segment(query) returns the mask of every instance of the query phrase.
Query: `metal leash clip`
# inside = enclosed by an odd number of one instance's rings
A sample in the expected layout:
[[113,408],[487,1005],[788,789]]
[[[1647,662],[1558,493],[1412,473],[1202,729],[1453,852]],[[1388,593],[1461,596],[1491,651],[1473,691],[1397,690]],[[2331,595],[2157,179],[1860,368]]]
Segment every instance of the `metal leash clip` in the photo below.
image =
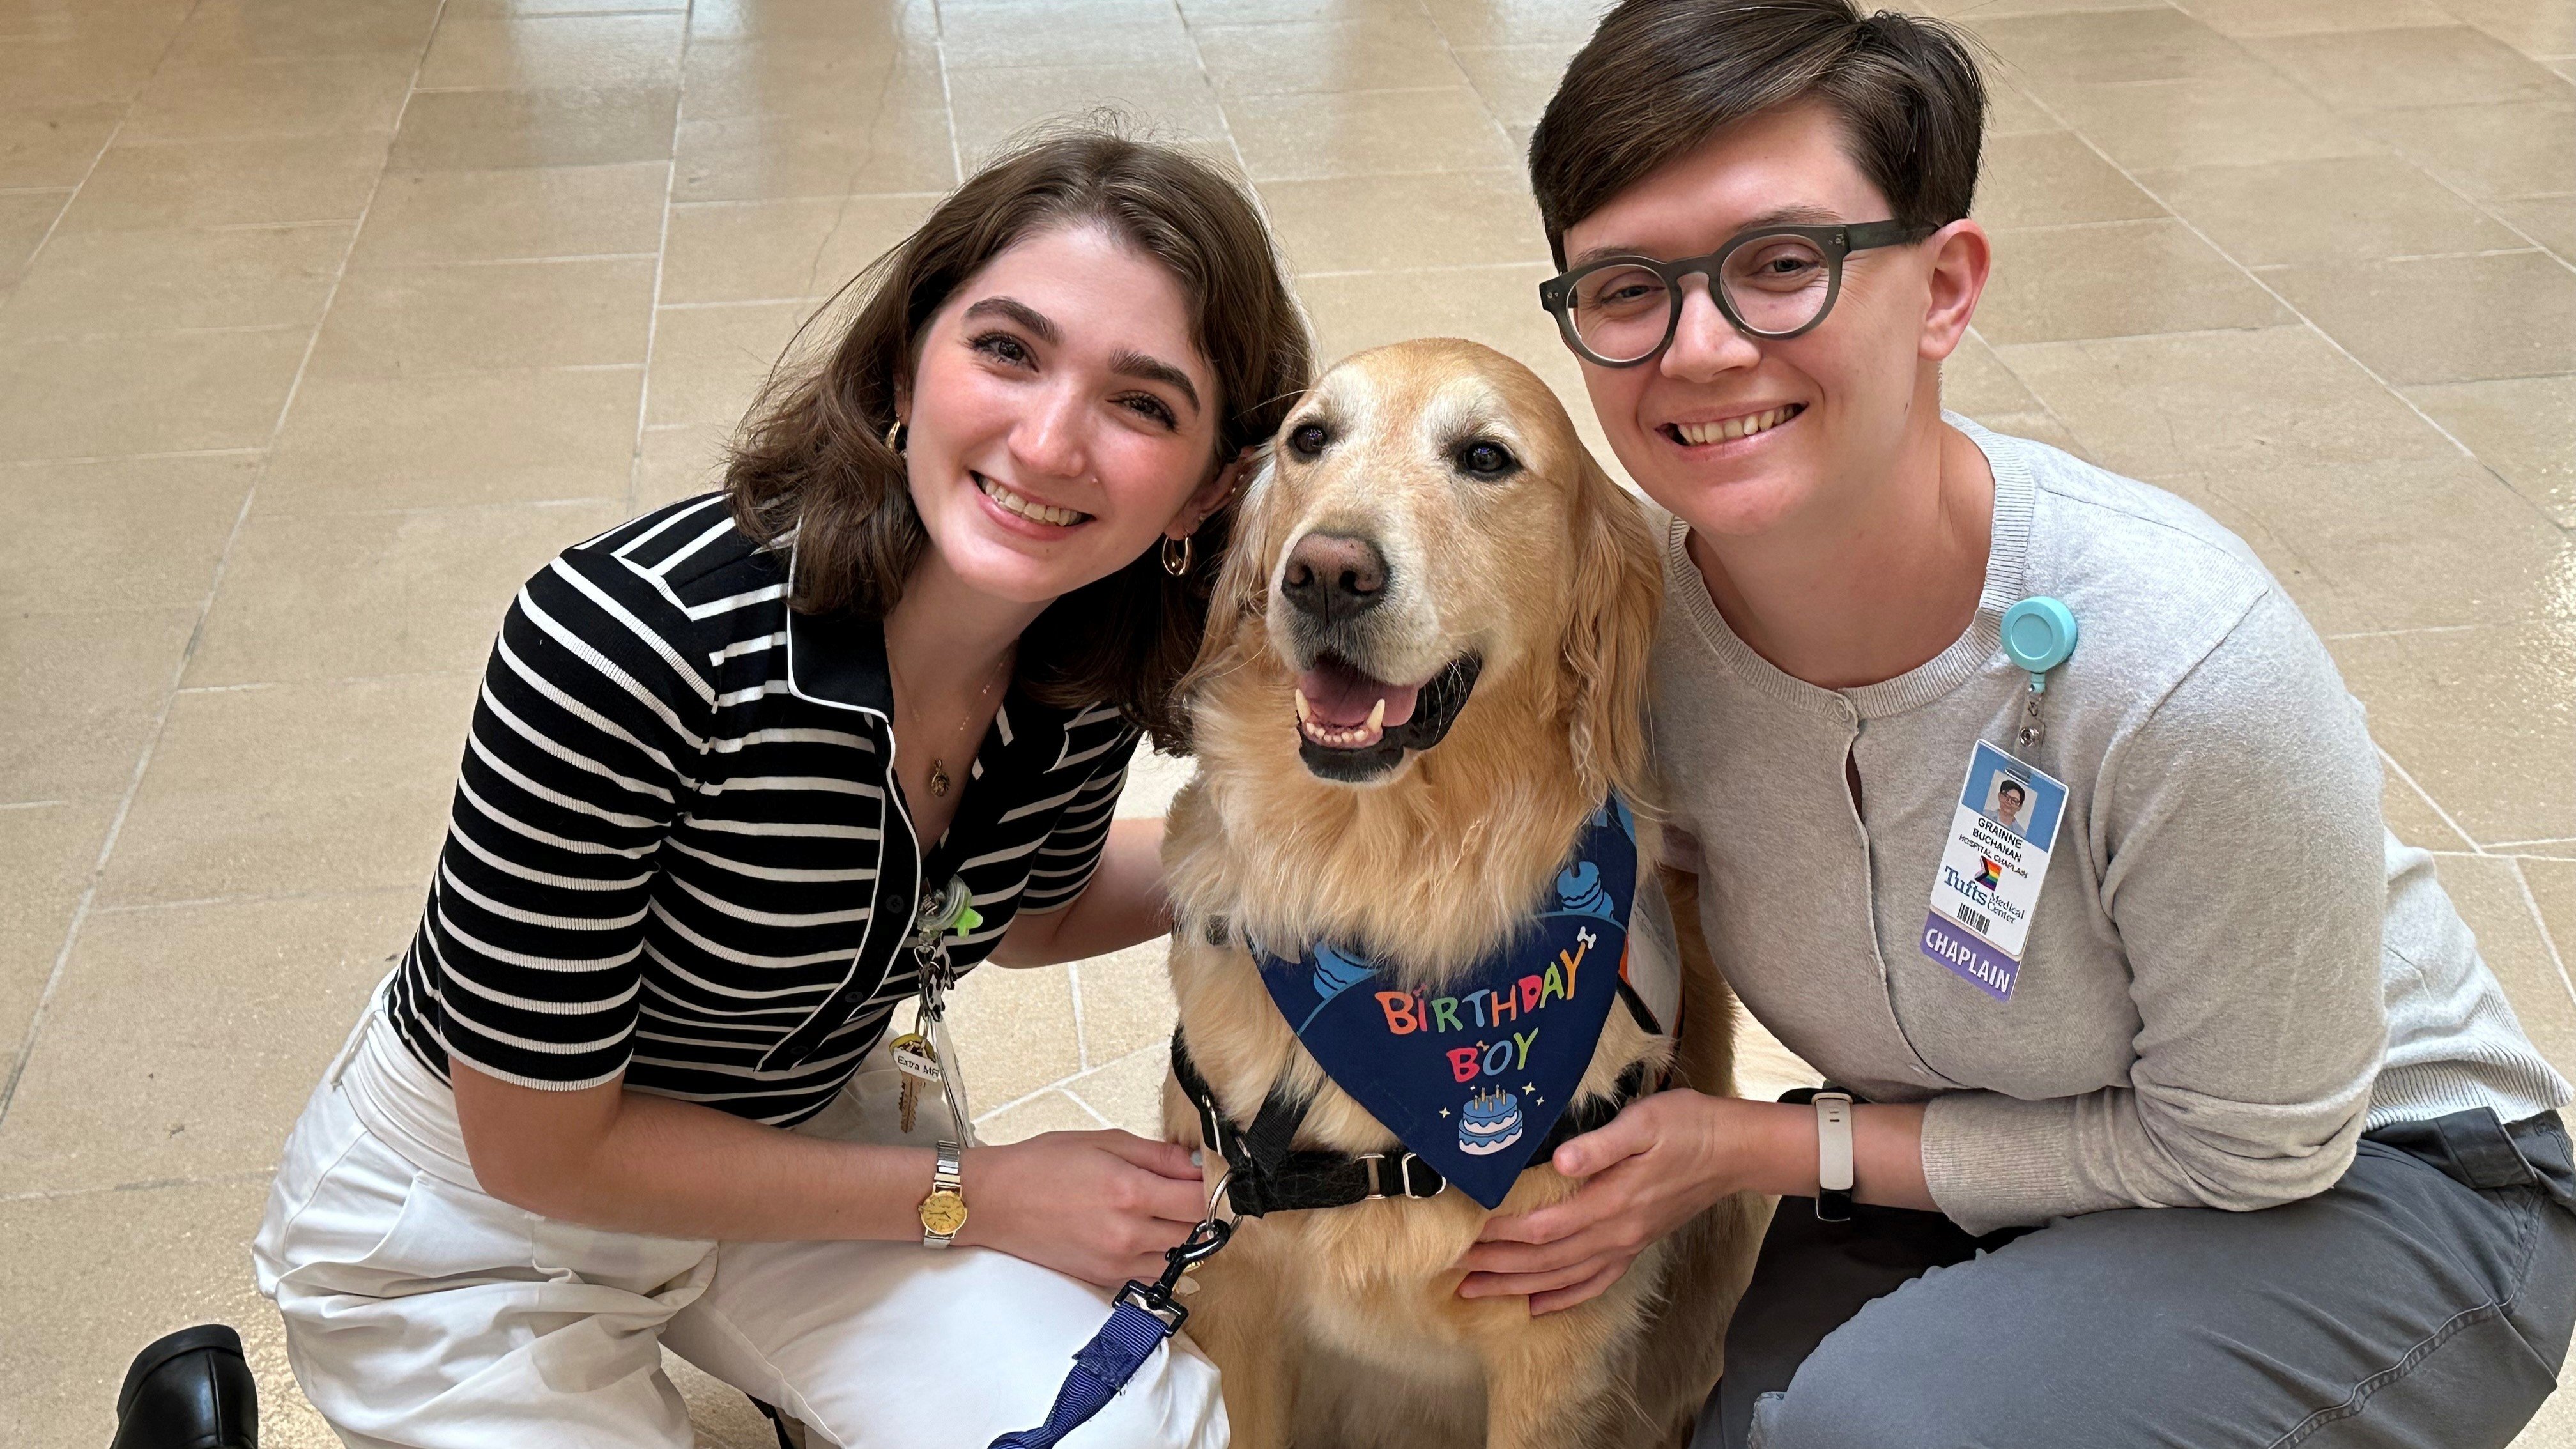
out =
[[1201,1221],[1184,1241],[1166,1251],[1166,1268],[1151,1286],[1135,1279],[1127,1282],[1116,1301],[1132,1305],[1156,1317],[1170,1329],[1177,1330],[1188,1317],[1189,1310],[1174,1300],[1184,1274],[1220,1251],[1230,1239],[1235,1224],[1212,1215]]

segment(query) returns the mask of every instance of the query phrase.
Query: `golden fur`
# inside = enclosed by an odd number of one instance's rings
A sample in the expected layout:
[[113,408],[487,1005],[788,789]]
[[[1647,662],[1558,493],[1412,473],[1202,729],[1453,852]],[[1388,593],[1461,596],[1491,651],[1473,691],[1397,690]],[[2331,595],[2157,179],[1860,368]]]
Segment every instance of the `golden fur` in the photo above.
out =
[[[1638,506],[1596,465],[1548,388],[1519,364],[1472,343],[1429,339],[1360,353],[1329,372],[1290,414],[1281,437],[1318,418],[1332,423],[1334,444],[1310,463],[1280,445],[1249,490],[1189,691],[1199,772],[1172,805],[1165,855],[1178,918],[1170,969],[1188,1046],[1230,1118],[1246,1123],[1281,1079],[1314,1098],[1296,1145],[1358,1153],[1393,1149],[1395,1138],[1321,1074],[1270,1000],[1241,939],[1362,941],[1414,984],[1433,986],[1465,969],[1532,909],[1606,787],[1639,804],[1643,859],[1655,849],[1643,727],[1645,681],[1661,595],[1659,554]],[[1522,1298],[1458,1299],[1456,1263],[1488,1214],[1454,1190],[1427,1201],[1389,1200],[1242,1221],[1229,1248],[1198,1273],[1189,1331],[1220,1367],[1236,1445],[1243,1447],[1652,1445],[1673,1442],[1719,1368],[1723,1326],[1748,1272],[1764,1209],[1757,1199],[1729,1199],[1645,1254],[1612,1290],[1574,1309],[1532,1319]],[[1400,621],[1379,678],[1421,678],[1463,652],[1482,655],[1483,674],[1447,737],[1381,778],[1359,785],[1322,780],[1301,764],[1279,577],[1294,541],[1317,529],[1375,540],[1400,584],[1380,606]],[[1652,1037],[1614,1009],[1579,1094],[1604,1094],[1633,1062],[1672,1064],[1677,1080],[1711,1093],[1731,1090],[1731,1000],[1709,963],[1685,901],[1675,901],[1684,944],[1685,1036]],[[1524,467],[1500,481],[1466,476],[1453,461],[1469,436],[1502,442]],[[1568,1197],[1576,1185],[1541,1164],[1525,1171],[1500,1211],[1517,1214]],[[1166,1127],[1197,1145],[1197,1119],[1174,1083],[1166,1088]]]

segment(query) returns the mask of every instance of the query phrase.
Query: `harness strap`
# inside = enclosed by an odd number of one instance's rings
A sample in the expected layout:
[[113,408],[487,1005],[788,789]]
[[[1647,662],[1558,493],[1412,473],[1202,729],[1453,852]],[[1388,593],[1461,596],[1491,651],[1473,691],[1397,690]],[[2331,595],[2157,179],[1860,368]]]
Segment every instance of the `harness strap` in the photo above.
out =
[[[1217,1103],[1212,1088],[1196,1068],[1178,1028],[1171,1041],[1174,1076],[1196,1109],[1205,1143],[1219,1151],[1231,1172],[1225,1195],[1239,1217],[1261,1217],[1271,1212],[1323,1209],[1388,1198],[1431,1199],[1447,1189],[1447,1180],[1425,1160],[1408,1151],[1354,1154],[1325,1150],[1286,1151],[1267,1163],[1255,1149],[1254,1139],[1270,1140],[1263,1123],[1285,1121],[1279,1142],[1291,1139],[1312,1103],[1273,1092],[1248,1130],[1237,1129]],[[1533,1156],[1533,1162],[1545,1159],[1563,1142],[1608,1124],[1627,1103],[1647,1093],[1647,1069],[1642,1061],[1624,1072],[1610,1095],[1579,1101],[1559,1118]]]

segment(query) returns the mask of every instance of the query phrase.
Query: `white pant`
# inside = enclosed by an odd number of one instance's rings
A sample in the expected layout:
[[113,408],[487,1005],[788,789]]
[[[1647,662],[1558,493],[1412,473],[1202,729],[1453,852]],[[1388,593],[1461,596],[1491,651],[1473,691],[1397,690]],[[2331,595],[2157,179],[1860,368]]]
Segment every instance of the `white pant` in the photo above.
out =
[[[996,1435],[1041,1424],[1075,1352],[1108,1317],[1106,1293],[994,1250],[867,1242],[724,1243],[602,1231],[547,1219],[482,1194],[464,1160],[449,1091],[406,1053],[379,1011],[373,1009],[296,1124],[252,1250],[261,1289],[279,1305],[298,1382],[348,1445],[482,1449],[519,1445],[688,1448],[694,1440],[680,1395],[660,1368],[662,1345],[846,1448],[983,1449]],[[1150,1358],[1130,1385],[1067,1445],[1220,1448],[1228,1436],[1215,1367],[1177,1338]],[[846,1139],[901,1139],[860,1105],[894,1098],[893,1073],[880,1052],[841,1098],[802,1131]]]

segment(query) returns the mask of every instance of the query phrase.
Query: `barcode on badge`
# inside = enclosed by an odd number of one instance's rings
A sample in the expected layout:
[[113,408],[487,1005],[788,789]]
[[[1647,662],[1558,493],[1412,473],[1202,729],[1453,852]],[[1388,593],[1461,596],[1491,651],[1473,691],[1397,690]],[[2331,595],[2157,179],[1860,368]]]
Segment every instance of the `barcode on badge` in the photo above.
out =
[[1981,934],[1991,934],[1991,920],[1984,914],[1963,903],[1954,906],[1956,918]]

